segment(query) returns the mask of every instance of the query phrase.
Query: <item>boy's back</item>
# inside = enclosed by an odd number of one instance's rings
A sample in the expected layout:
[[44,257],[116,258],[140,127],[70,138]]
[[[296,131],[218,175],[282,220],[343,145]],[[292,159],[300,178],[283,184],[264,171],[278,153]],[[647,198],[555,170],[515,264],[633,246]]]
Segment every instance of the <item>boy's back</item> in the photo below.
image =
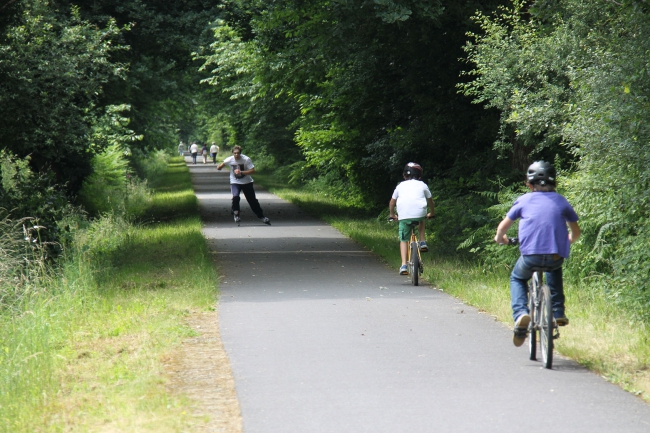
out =
[[404,219],[421,218],[427,216],[427,199],[432,197],[427,185],[420,180],[411,179],[404,181],[397,185],[392,197],[393,199],[397,200],[397,213],[400,220]]
[[519,229],[520,250],[523,255],[546,254],[557,254],[564,258],[568,258],[570,245],[568,237],[567,222],[578,222],[578,217],[575,211],[563,196],[555,192],[544,192],[538,191],[528,193],[518,198],[506,216],[513,221],[521,218]]

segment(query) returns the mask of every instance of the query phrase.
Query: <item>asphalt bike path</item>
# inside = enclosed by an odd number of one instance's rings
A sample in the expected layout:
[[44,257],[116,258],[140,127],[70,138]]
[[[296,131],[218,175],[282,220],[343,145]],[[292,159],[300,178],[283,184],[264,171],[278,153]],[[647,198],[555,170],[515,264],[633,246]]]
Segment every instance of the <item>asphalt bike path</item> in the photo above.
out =
[[650,405],[568,359],[557,356],[552,370],[543,369],[540,362],[528,360],[527,347],[513,347],[511,330],[494,319],[427,285],[412,287],[408,278],[382,263],[377,257],[323,222],[256,186],[257,196],[272,225],[268,227],[255,217],[242,196],[241,226],[237,225],[230,214],[231,197],[227,170],[217,171],[213,164],[189,165],[194,187],[199,200],[206,238],[217,259],[220,275],[219,323],[222,340],[233,370],[245,433],[332,433],[524,432],[534,430],[565,432],[650,432]]

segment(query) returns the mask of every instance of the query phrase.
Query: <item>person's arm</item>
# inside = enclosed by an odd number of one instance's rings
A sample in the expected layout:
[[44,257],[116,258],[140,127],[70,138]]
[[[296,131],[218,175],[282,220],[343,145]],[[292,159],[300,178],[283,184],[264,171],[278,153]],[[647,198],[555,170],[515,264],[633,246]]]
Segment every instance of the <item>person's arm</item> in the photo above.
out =
[[389,203],[389,217],[393,219],[395,219],[397,218],[395,214],[396,199],[391,198],[390,202]]
[[508,239],[506,235],[507,232],[514,222],[514,221],[507,217],[505,217],[500,223],[497,229],[496,234],[494,239],[496,243],[503,244],[508,244]]
[[435,216],[435,209],[433,199],[430,197],[426,199],[430,210],[427,214],[426,218],[431,218]]
[[224,162],[220,163],[217,167],[217,170],[220,170],[224,167],[225,163]]
[[577,241],[581,234],[581,231],[579,226],[577,222],[569,222],[568,224],[570,229],[569,238],[570,243],[572,244]]
[[237,176],[241,175],[242,176],[251,175],[255,173],[255,169],[253,168],[245,170],[241,170],[237,168],[236,168],[234,172],[235,175]]

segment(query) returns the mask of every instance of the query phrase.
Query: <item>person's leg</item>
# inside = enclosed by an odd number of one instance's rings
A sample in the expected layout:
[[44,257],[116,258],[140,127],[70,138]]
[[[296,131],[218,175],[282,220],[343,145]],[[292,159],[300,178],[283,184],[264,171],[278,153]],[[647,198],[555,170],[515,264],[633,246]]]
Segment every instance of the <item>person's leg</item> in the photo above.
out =
[[408,242],[406,242],[400,241],[400,251],[402,263],[402,265],[406,265],[407,263],[407,256],[408,246]]
[[551,300],[553,312],[555,318],[565,318],[565,296],[563,290],[563,278],[562,267],[561,267],[551,272],[546,272],[546,281],[551,293]]
[[240,209],[240,194],[242,185],[236,184],[231,184],[232,202],[231,208],[233,213],[236,215],[239,215]]
[[419,222],[418,230],[419,228],[419,237],[420,241],[425,242],[426,242],[425,229],[426,222],[427,221],[423,220]]
[[522,314],[529,314],[528,305],[528,291],[527,282],[532,276],[532,272],[525,261],[524,256],[520,256],[515,265],[511,274],[510,279],[511,305],[513,312],[513,319],[516,321]]
[[263,219],[264,215],[263,211],[256,197],[254,187],[252,182],[247,184],[241,185],[241,188],[249,205],[250,205],[251,209],[258,218]]
[[410,236],[411,230],[410,224],[411,220],[400,220],[399,223],[398,235],[400,242],[400,252],[402,263],[400,270],[400,275],[408,275],[407,265],[408,245],[410,240]]
[[426,242],[426,236],[425,231],[426,221],[424,218],[421,222],[420,220],[418,227],[419,231],[419,237],[420,241],[419,243],[420,251],[423,252],[428,252],[428,246]]

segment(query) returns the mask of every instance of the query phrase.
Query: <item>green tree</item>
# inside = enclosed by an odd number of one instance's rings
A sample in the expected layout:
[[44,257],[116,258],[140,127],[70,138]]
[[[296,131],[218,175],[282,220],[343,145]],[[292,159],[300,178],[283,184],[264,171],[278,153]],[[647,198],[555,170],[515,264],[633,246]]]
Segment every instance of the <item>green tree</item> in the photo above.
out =
[[55,182],[66,186],[70,192],[76,191],[90,170],[90,162],[93,152],[89,147],[88,138],[102,86],[114,76],[124,76],[124,66],[110,61],[110,55],[121,48],[111,42],[121,33],[112,20],[103,28],[99,28],[81,19],[78,8],[73,8],[66,13],[54,10],[48,2],[40,0],[22,0],[21,6],[0,36],[0,116],[3,120],[3,127],[0,131],[0,141],[3,147],[19,158],[30,157],[30,163],[36,172],[53,172]]
[[[259,107],[283,107],[281,118],[259,118],[291,130],[307,164],[319,173],[333,173],[358,190],[369,202],[383,205],[405,162],[416,160],[424,164],[427,176],[448,176],[454,172],[473,171],[465,185],[477,182],[480,177],[477,172],[495,171],[495,158],[488,157],[497,126],[495,114],[470,104],[469,100],[455,91],[460,65],[458,61],[470,22],[468,18],[478,8],[492,8],[496,2],[392,1],[365,1],[308,3],[299,1],[276,3],[245,1],[231,3],[229,13],[222,15],[205,66],[213,75],[209,82],[235,102],[223,108],[241,107],[231,113],[249,112],[242,107],[256,107],[255,112],[266,112]],[[240,133],[244,136],[253,129],[245,126]]]
[[574,249],[574,257],[569,266],[574,276],[598,275],[603,289],[615,299],[622,301],[640,315],[649,318],[650,292],[647,276],[650,271],[648,223],[650,215],[650,151],[648,147],[650,132],[646,119],[650,116],[648,70],[650,47],[650,11],[645,1],[624,2],[563,0],[534,2],[531,7],[521,1],[514,1],[511,7],[494,16],[480,15],[476,17],[484,32],[466,47],[469,58],[476,68],[469,73],[475,78],[461,89],[477,101],[501,111],[502,138],[496,146],[516,154],[518,145],[522,148],[521,165],[539,158],[554,159],[564,167],[565,192],[582,218],[583,239]]

